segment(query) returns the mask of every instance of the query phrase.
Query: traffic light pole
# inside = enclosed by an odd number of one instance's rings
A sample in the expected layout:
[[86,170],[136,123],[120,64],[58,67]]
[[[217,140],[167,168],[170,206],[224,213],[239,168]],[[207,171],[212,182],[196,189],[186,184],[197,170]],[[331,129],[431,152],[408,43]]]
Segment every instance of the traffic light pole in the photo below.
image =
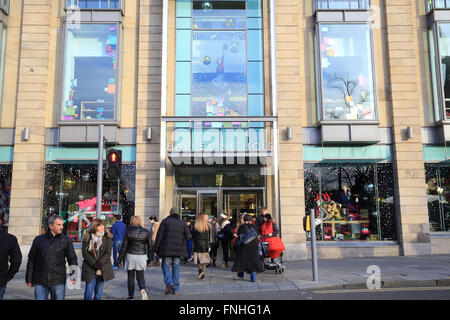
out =
[[104,133],[104,125],[99,125],[99,129],[98,160],[98,165],[97,186],[97,195],[96,216],[97,218],[101,218],[102,204],[102,198],[103,176],[103,165]]

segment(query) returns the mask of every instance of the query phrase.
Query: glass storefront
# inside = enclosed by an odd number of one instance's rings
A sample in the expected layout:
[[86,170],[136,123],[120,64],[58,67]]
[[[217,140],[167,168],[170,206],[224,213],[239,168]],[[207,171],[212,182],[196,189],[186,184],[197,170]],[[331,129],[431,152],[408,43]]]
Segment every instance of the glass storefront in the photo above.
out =
[[316,231],[319,239],[327,241],[340,240],[368,240],[372,241],[385,240],[397,240],[397,231],[393,184],[393,172],[392,165],[387,163],[379,164],[358,164],[325,163],[321,164],[305,164],[305,204],[307,212],[314,208],[316,218],[321,222]]
[[366,24],[319,24],[320,41],[319,45],[320,59],[319,63],[321,76],[321,86],[318,91],[321,95],[322,115],[321,119],[326,120],[376,120],[374,83],[370,26]]
[[425,164],[426,184],[427,198],[429,218],[430,230],[432,232],[450,231],[450,207],[449,203],[450,199],[450,164],[443,165],[435,164]]
[[11,189],[12,165],[0,165],[0,230],[2,229],[7,230],[8,226],[10,205]]
[[[97,195],[97,166],[93,164],[47,164],[45,167],[45,176],[43,210],[42,224],[43,228],[43,233],[47,225],[47,220],[49,216],[57,214],[63,217],[65,224],[64,232],[75,241],[81,241],[83,234],[90,225],[92,219],[96,217]],[[119,180],[113,180],[103,179],[102,217],[107,227],[111,227],[115,220],[114,216],[119,214],[123,216],[124,223],[128,224],[130,219],[134,214],[135,194],[135,184],[136,166],[133,164],[124,164],[122,167],[122,178]]]
[[189,219],[193,221],[198,212],[204,212],[211,217],[218,217],[221,213],[225,213],[235,222],[239,214],[247,213],[254,216],[258,214],[262,207],[266,205],[266,177],[262,174],[261,167],[253,166],[242,167],[236,166],[226,168],[216,167],[195,167],[175,167],[175,181],[176,185],[175,192],[176,206],[181,209],[183,220]]
[[61,115],[61,120],[116,120],[117,72],[118,24],[90,24],[84,23],[82,24],[67,24],[65,47],[65,54],[63,86],[63,103]]

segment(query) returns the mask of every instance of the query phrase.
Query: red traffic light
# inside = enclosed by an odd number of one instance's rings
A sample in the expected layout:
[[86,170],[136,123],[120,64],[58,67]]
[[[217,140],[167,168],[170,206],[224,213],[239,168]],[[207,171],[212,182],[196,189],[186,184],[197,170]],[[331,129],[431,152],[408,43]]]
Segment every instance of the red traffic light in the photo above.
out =
[[113,163],[117,162],[118,158],[118,157],[117,153],[113,152],[112,152],[109,157],[111,162]]

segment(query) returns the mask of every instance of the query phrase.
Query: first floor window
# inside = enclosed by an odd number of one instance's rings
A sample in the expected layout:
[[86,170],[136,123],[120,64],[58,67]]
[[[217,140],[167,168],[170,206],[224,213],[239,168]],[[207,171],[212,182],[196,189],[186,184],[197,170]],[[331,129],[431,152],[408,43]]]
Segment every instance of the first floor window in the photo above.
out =
[[372,44],[369,24],[319,24],[320,41],[319,45],[320,85],[319,90],[321,98],[322,120],[376,120],[374,80],[372,58]]
[[[49,217],[56,214],[63,217],[65,224],[64,232],[75,241],[81,241],[83,235],[88,229],[92,220],[96,217],[97,199],[97,165],[73,164],[47,164],[45,167],[45,175],[42,228],[44,233],[47,226],[47,221]],[[101,207],[102,218],[105,222],[106,228],[111,228],[118,214],[122,216],[124,223],[129,224],[130,218],[134,215],[135,193],[135,172],[136,168],[134,164],[124,164],[122,167],[122,177],[118,180],[116,179],[112,180],[104,179],[102,192]]]
[[66,31],[65,48],[65,57],[63,93],[62,120],[116,120],[117,72],[118,24],[69,24]]
[[426,164],[425,166],[427,199],[430,227],[430,231],[433,232],[450,231],[450,207],[449,203],[450,199],[450,165]]
[[349,164],[332,163],[328,164],[305,164],[305,203],[308,214],[312,208],[319,223],[316,229],[316,233],[319,240],[337,241],[348,240],[369,240],[373,241],[384,240],[397,240],[396,214],[394,201],[393,178],[392,164]]

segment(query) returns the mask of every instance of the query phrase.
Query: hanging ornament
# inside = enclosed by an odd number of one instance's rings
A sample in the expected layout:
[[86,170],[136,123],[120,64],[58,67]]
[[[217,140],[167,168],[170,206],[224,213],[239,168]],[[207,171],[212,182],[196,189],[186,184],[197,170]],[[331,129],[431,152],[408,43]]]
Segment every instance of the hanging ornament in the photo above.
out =
[[202,3],[202,9],[204,12],[208,12],[212,10],[213,8],[212,4],[210,3],[212,2],[206,1]]
[[211,62],[211,57],[207,56],[203,57],[202,61],[204,65],[209,65]]
[[67,190],[72,188],[75,184],[75,180],[71,177],[67,177],[63,182],[63,188]]

